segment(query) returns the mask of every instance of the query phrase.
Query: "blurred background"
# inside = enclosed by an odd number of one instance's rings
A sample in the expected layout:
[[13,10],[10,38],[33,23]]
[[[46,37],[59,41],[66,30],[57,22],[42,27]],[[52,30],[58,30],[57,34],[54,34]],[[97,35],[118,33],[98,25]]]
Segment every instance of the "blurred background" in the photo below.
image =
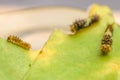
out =
[[36,7],[40,7],[53,6],[62,6],[71,7],[83,9],[87,9],[88,6],[94,3],[102,4],[110,6],[113,10],[120,10],[120,5],[119,7],[120,1],[120,0],[106,0],[108,1],[102,0],[85,0],[87,1],[83,0],[0,0],[0,5],[1,9],[0,12],[12,11],[14,10],[26,8]]
[[116,22],[120,23],[120,8],[119,3],[120,5],[120,0],[81,0],[0,0],[0,37],[6,37],[11,34],[18,36],[24,40],[32,44],[32,49],[36,49],[41,48],[48,38],[51,33],[57,28],[58,29],[68,30],[70,24],[75,20],[80,18],[84,18],[87,15],[84,10],[86,10],[91,4],[95,3],[103,5],[108,5],[113,11],[114,16],[116,20]]

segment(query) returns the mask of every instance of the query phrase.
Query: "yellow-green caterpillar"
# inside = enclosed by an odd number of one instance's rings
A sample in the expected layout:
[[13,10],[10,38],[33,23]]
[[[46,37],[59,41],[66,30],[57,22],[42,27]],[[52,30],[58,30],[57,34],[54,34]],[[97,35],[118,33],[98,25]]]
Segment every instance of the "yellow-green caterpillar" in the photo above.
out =
[[75,33],[76,32],[83,28],[87,27],[93,23],[99,21],[99,16],[95,14],[96,15],[91,16],[86,19],[77,20],[74,22],[73,23],[70,27],[71,31]]
[[104,54],[110,52],[112,43],[113,41],[112,37],[113,35],[113,24],[109,25],[111,24],[109,24],[106,29],[103,37],[101,41],[101,50]]

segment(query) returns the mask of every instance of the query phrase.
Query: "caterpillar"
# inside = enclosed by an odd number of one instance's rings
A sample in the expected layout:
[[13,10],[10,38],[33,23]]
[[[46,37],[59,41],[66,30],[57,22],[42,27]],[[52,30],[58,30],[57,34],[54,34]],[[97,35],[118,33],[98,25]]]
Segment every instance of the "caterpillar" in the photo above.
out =
[[111,47],[113,40],[112,38],[113,34],[113,24],[109,25],[111,24],[109,24],[106,29],[103,37],[101,41],[101,50],[103,54],[106,54],[111,51]]
[[72,33],[73,32],[77,32],[79,29],[83,28],[84,24],[85,26],[86,21],[84,20],[77,20],[70,26],[71,28]]
[[81,29],[86,27],[90,25],[95,22],[99,21],[99,17],[96,13],[95,15],[91,16],[86,19],[76,20],[75,23],[74,21],[72,25],[70,25],[70,30],[75,33]]
[[8,35],[7,41],[8,41],[23,48],[28,50],[32,47],[31,46],[30,44],[25,42],[16,36],[10,35],[9,37]]

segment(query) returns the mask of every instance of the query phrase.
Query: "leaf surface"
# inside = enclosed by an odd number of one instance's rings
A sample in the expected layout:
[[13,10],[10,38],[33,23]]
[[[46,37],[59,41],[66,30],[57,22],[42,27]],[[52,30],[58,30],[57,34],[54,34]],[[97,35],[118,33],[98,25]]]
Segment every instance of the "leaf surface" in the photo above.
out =
[[40,52],[40,50],[33,51],[29,51],[15,45],[1,38],[0,39],[0,80],[119,80],[120,78],[120,48],[119,50],[120,44],[120,30],[117,24],[114,25],[112,50],[107,54],[109,55],[101,55],[101,51],[100,48],[101,44],[101,40],[104,34],[104,32],[108,24],[116,23],[109,8],[105,6],[94,5],[90,8],[89,12],[89,16],[96,14],[100,15],[100,21],[91,25],[88,27],[80,30],[75,34],[65,34],[59,30],[54,31]]
[[101,51],[100,48],[101,44],[101,40],[104,34],[106,28],[108,24],[110,24],[115,23],[114,20],[114,19],[111,14],[111,12],[109,8],[105,6],[93,5],[90,10],[88,15],[92,15],[96,14],[100,15],[100,21],[94,24],[93,24],[87,28],[85,28],[79,31],[77,34],[73,35],[64,34],[64,33],[58,30],[55,31],[51,36],[45,45],[42,50],[42,52],[39,56],[36,62],[32,67],[29,74],[26,76],[25,80],[118,80],[120,75],[119,76],[120,60],[120,49],[119,51],[120,44],[119,39],[120,41],[120,31],[119,27],[115,24],[114,27],[112,50],[111,51],[108,55],[105,56],[101,55]]

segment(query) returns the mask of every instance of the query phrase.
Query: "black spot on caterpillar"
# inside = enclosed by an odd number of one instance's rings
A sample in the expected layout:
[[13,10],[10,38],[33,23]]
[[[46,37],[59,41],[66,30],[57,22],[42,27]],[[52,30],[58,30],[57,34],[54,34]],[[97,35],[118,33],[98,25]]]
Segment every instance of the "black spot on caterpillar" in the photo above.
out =
[[31,47],[31,45],[25,42],[19,38],[15,36],[11,35],[9,37],[8,35],[7,41],[8,41],[14,44],[24,48],[25,49],[29,50]]
[[70,28],[72,32],[76,32],[83,28],[84,28],[90,25],[95,22],[99,21],[99,16],[95,14],[96,15],[91,16],[86,19],[77,20],[74,22],[73,23],[70,27]]
[[106,53],[110,52],[112,43],[113,42],[112,38],[113,34],[113,24],[111,25],[109,24],[106,29],[103,37],[101,41],[101,50],[103,54],[108,54]]

